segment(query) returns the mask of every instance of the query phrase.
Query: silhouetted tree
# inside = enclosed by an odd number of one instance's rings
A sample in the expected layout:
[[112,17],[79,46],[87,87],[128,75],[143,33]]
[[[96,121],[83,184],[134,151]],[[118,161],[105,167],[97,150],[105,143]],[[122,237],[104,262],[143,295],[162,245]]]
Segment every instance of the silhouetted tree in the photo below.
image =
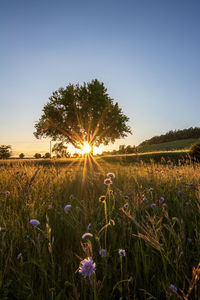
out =
[[42,157],[40,153],[35,153],[34,157],[37,159],[40,159]]
[[20,155],[19,153],[19,158],[22,159],[23,159],[25,155],[23,154],[25,153],[21,153]]
[[67,146],[64,145],[63,142],[58,143],[54,144],[52,151],[53,152],[55,153],[57,158],[68,157],[69,157],[69,153],[65,150],[67,150]]
[[93,145],[98,146],[102,144],[106,145],[111,142],[113,143],[116,139],[126,137],[129,132],[131,134],[131,128],[126,124],[129,119],[122,111],[119,107],[118,103],[114,103],[107,93],[107,89],[105,88],[103,83],[96,79],[89,83],[84,83],[82,86],[69,84],[65,89],[61,88],[53,93],[48,102],[44,107],[42,116],[35,126],[36,130],[34,134],[36,138],[45,137],[50,137],[53,141],[60,140],[71,144],[76,148],[81,148],[84,142],[88,142],[93,150]]
[[8,159],[11,155],[11,146],[9,145],[1,145],[0,148],[0,159]]
[[51,155],[48,151],[46,154],[45,152],[44,158],[47,159],[51,158]]

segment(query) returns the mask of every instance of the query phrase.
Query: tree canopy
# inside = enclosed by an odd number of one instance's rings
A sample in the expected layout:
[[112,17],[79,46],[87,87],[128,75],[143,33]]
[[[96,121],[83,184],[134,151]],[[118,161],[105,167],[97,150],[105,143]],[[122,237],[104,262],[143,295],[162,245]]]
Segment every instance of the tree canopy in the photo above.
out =
[[0,148],[0,159],[8,159],[11,155],[11,146],[9,145],[1,145]]
[[93,148],[93,145],[98,146],[102,144],[106,145],[111,142],[113,143],[116,139],[126,137],[129,132],[131,135],[131,130],[127,123],[129,119],[122,111],[117,102],[115,104],[108,94],[103,82],[99,82],[96,78],[89,83],[81,85],[77,84],[77,85],[70,84],[65,88],[61,88],[54,92],[43,109],[43,114],[35,126],[36,131],[34,132],[35,138],[48,137],[55,141],[60,140],[67,143],[71,143],[76,148],[80,148],[87,141]]

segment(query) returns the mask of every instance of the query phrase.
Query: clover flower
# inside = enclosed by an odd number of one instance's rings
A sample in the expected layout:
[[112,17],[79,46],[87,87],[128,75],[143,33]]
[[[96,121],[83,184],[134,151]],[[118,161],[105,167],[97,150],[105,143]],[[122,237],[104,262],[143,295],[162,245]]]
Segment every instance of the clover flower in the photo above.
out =
[[85,239],[87,237],[93,237],[93,234],[88,232],[87,232],[82,235],[82,239]]
[[126,251],[123,249],[119,249],[118,253],[120,257],[121,256],[126,256]]
[[107,177],[109,177],[113,179],[115,178],[115,174],[113,173],[109,173],[108,172]]
[[110,178],[106,178],[104,181],[104,184],[107,185],[113,184],[112,180]]
[[178,289],[172,284],[171,283],[169,288],[174,292],[177,293]]
[[39,226],[40,224],[40,222],[36,219],[31,219],[29,223],[35,227]]
[[96,265],[93,261],[91,257],[89,257],[85,259],[80,262],[79,270],[78,271],[84,278],[89,277],[92,275],[95,270],[96,266]]
[[99,255],[103,258],[107,256],[106,251],[105,249],[102,249],[99,251]]
[[67,214],[68,213],[70,208],[71,208],[72,205],[66,205],[64,208],[65,213]]

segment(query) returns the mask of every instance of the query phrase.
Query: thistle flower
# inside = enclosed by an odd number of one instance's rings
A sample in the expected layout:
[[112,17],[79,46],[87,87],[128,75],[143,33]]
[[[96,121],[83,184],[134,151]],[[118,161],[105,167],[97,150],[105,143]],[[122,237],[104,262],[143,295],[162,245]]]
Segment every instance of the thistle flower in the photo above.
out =
[[171,283],[169,288],[174,292],[177,293],[178,289],[172,284]]
[[101,249],[99,252],[99,254],[102,258],[106,257],[107,253],[106,255],[106,250],[105,249]]
[[29,223],[35,227],[39,226],[40,224],[40,222],[36,219],[32,219],[32,221],[31,219]]
[[93,237],[93,234],[88,232],[87,232],[82,235],[82,239],[85,239],[87,237]]
[[120,257],[121,256],[126,256],[126,251],[123,249],[119,249],[118,253]]
[[113,173],[109,173],[108,172],[107,177],[109,177],[113,179],[115,178],[115,174]]
[[96,265],[93,261],[91,257],[89,257],[85,259],[80,262],[79,270],[78,271],[84,278],[89,277],[92,275],[95,270],[96,266]]
[[152,208],[155,208],[156,206],[156,204],[154,203],[153,204],[152,203],[150,207]]
[[66,205],[64,208],[65,213],[67,214],[68,213],[70,208],[71,208],[72,205]]
[[104,184],[107,185],[113,184],[112,180],[110,178],[106,178],[104,181]]

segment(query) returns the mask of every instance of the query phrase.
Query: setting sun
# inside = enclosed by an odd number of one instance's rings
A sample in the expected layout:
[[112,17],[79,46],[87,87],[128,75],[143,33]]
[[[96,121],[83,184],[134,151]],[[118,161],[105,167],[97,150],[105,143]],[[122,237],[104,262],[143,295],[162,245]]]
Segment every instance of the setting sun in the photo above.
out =
[[84,142],[83,146],[81,146],[82,150],[84,154],[87,154],[91,152],[91,147],[88,142]]

